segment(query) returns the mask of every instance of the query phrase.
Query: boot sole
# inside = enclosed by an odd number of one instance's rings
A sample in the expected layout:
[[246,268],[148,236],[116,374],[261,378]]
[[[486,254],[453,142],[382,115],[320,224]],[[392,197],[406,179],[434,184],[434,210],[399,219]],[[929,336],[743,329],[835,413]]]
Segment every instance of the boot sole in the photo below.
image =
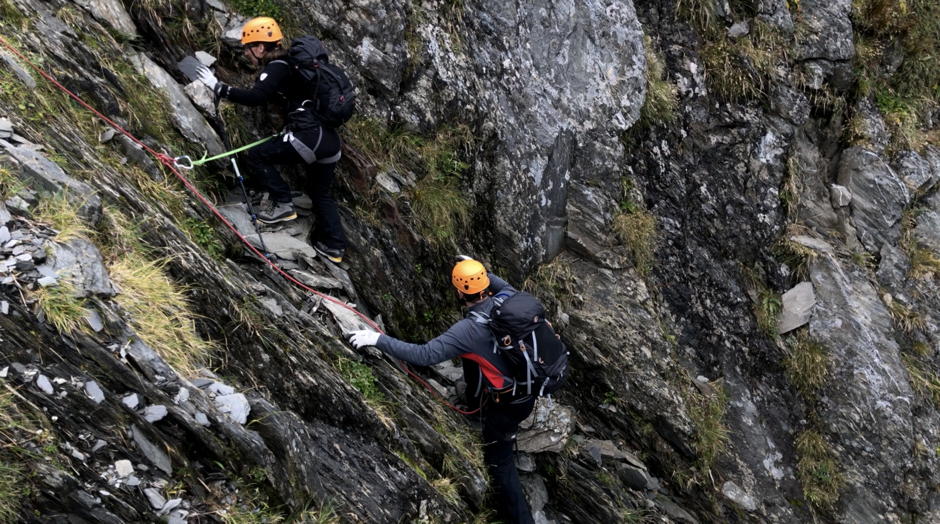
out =
[[258,216],[258,221],[265,224],[272,224],[280,222],[288,221],[293,220],[297,218],[297,213],[291,213],[290,215],[286,215],[282,217],[267,219],[262,218]]
[[322,256],[335,263],[338,264],[342,263],[342,257],[338,257],[332,256],[325,252],[315,247],[315,251]]

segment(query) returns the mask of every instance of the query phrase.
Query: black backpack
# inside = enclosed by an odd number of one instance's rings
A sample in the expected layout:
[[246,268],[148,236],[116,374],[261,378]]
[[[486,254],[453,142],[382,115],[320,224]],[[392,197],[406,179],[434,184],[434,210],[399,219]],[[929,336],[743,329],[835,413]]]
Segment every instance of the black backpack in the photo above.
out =
[[546,319],[544,308],[538,300],[530,294],[523,291],[500,292],[493,296],[494,306],[490,314],[487,324],[496,339],[496,345],[501,354],[511,366],[516,386],[525,386],[528,394],[535,392],[540,396],[552,394],[563,386],[568,365],[569,352]]
[[315,105],[314,110],[324,126],[332,128],[340,127],[351,118],[355,111],[355,89],[343,69],[336,65],[329,63],[327,51],[319,39],[312,36],[305,36],[293,40],[288,51],[288,62],[301,78],[310,85]]

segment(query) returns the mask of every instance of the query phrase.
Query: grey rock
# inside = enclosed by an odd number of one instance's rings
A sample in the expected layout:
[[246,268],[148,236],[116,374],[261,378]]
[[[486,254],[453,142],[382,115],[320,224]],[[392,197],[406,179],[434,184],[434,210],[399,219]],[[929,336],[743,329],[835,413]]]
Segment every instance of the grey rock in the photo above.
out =
[[[263,239],[268,251],[272,253],[283,260],[296,261],[304,257],[308,259],[315,259],[317,255],[315,250],[306,242],[296,238],[288,233],[277,231],[279,232],[263,233]],[[246,235],[250,242],[258,248],[261,248],[261,243],[258,239],[257,235]]]
[[118,0],[76,0],[77,4],[86,9],[97,19],[107,23],[118,31],[127,36],[136,36],[137,33],[135,24],[121,2]]
[[522,472],[531,473],[537,471],[537,464],[532,454],[521,452],[515,453],[515,463],[518,470]]
[[808,323],[816,300],[812,284],[811,282],[801,282],[782,295],[782,310],[778,319],[777,330],[779,334],[784,334]]
[[747,511],[754,511],[757,509],[757,505],[752,496],[732,481],[726,481],[722,486],[721,491],[724,496],[739,506]]
[[107,446],[107,442],[101,439],[97,439],[91,450],[93,453],[98,451],[106,446]]
[[175,498],[167,501],[161,509],[159,514],[164,515],[175,509],[180,506],[182,502],[182,498]]
[[396,180],[385,172],[380,172],[375,176],[375,181],[377,185],[386,191],[392,194],[397,194],[401,192],[401,186]]
[[176,510],[171,514],[167,517],[167,524],[187,524],[188,520],[186,518],[188,512],[180,510]]
[[197,411],[194,416],[195,421],[199,424],[203,426],[209,426],[210,422],[206,414],[200,411]]
[[87,381],[84,385],[85,393],[97,404],[99,404],[105,400],[105,397],[104,393],[99,386],[95,381]]
[[940,177],[940,173],[935,172],[928,160],[917,153],[912,151],[905,151],[898,154],[894,159],[893,164],[899,176],[908,186],[913,192],[925,190],[931,186]]
[[194,53],[195,58],[202,64],[207,67],[211,67],[216,61],[216,58],[208,53],[200,50]]
[[210,154],[217,154],[223,152],[225,148],[216,133],[191,103],[177,82],[162,68],[141,52],[131,56],[130,60],[141,74],[148,78],[153,85],[164,92],[171,99],[167,109],[171,109],[170,117],[176,126],[186,138],[205,147]]
[[215,381],[213,381],[206,389],[211,393],[218,395],[229,395],[235,392],[234,388],[223,383]]
[[172,475],[172,464],[168,455],[157,446],[150,442],[143,431],[136,426],[132,426],[131,429],[133,439],[144,456],[155,466],[168,475]]
[[220,411],[227,414],[232,420],[240,424],[245,424],[250,410],[250,406],[244,394],[238,393],[218,396],[213,400]]
[[54,391],[53,387],[49,379],[45,375],[39,374],[36,379],[36,384],[42,391],[48,395],[53,395]]
[[818,254],[808,264],[818,303],[809,324],[810,335],[828,351],[831,368],[829,378],[820,391],[821,404],[818,416],[828,441],[838,442],[840,466],[846,479],[846,515],[858,514],[883,515],[893,510],[893,498],[884,496],[884,479],[894,479],[901,484],[901,474],[893,465],[909,460],[909,450],[913,447],[911,389],[897,342],[893,338],[894,328],[891,314],[862,269],[840,263],[839,259],[829,254]]
[[831,203],[834,208],[840,208],[848,206],[851,202],[852,196],[850,192],[846,187],[836,184],[830,184],[830,195]]
[[130,460],[119,460],[114,463],[114,466],[117,473],[121,478],[125,478],[132,474],[134,471],[133,465]]
[[190,397],[190,392],[188,388],[184,387],[180,387],[179,391],[174,398],[174,404],[180,405],[188,401]]
[[136,409],[139,404],[139,397],[136,393],[132,393],[122,398],[121,402],[126,406],[131,409]]
[[629,465],[621,464],[617,469],[617,476],[625,485],[633,489],[640,490],[650,490],[658,483],[654,483],[653,479],[645,469],[637,468]]
[[321,275],[298,269],[293,269],[288,272],[304,284],[310,287],[320,290],[339,290],[344,289],[344,284],[337,279]]
[[162,495],[159,490],[152,488],[145,488],[143,491],[149,502],[151,506],[156,510],[160,510],[164,507],[166,503],[166,499]]
[[737,38],[748,35],[750,31],[748,23],[746,21],[742,21],[733,24],[732,26],[728,28],[727,33],[728,37],[733,38]]
[[84,317],[89,326],[93,331],[97,333],[102,331],[104,327],[103,321],[100,314],[96,310],[89,308],[85,308],[85,312]]
[[1,302],[0,300],[0,314],[6,315],[9,311],[9,304],[6,300],[2,300]]
[[13,134],[13,127],[12,123],[9,119],[4,117],[0,117],[0,138],[10,138]]
[[70,275],[75,288],[75,295],[79,297],[100,296],[109,297],[114,295],[116,291],[110,280],[109,275],[101,255],[96,246],[90,241],[81,237],[70,238],[67,243],[50,243],[51,251],[50,263],[56,275]]
[[530,453],[546,452],[548,451],[559,452],[563,450],[566,443],[574,428],[574,421],[570,409],[558,403],[541,396],[537,401],[532,413],[529,417],[520,424],[517,438],[518,444],[518,450]]
[[278,305],[278,301],[274,298],[270,297],[266,297],[258,300],[269,312],[278,317],[283,316],[284,313],[282,308]]
[[935,256],[940,257],[940,193],[935,192],[933,195],[924,200],[923,211],[916,216],[913,234],[914,238],[920,246],[931,251]]
[[143,415],[146,420],[151,423],[159,421],[163,419],[167,414],[167,410],[166,406],[157,404],[159,405],[150,405],[145,408]]
[[0,50],[0,59],[4,62],[8,69],[12,71],[26,87],[28,92],[36,89],[36,83],[29,71],[25,69],[20,65],[18,60],[4,50]]
[[199,388],[204,389],[216,382],[213,380],[208,378],[204,378],[200,377],[201,378],[196,378],[191,381],[193,385]]
[[50,277],[46,276],[41,278],[36,281],[42,287],[48,287],[57,285],[58,281],[57,277]]
[[659,495],[654,499],[657,506],[670,518],[676,522],[686,524],[698,524],[698,520],[690,513],[671,499],[662,495]]
[[305,194],[300,195],[292,198],[292,201],[295,207],[301,209],[306,210],[310,210],[314,207],[310,196]]
[[127,478],[126,483],[126,485],[130,487],[135,487],[140,486],[141,482],[139,478],[133,475],[131,475]]
[[375,329],[365,323],[364,319],[348,308],[347,308],[328,300],[324,300],[322,304],[332,315],[334,319],[339,325],[341,332],[346,333],[357,330],[366,329]]
[[70,176],[58,165],[47,158],[40,152],[27,147],[15,146],[6,148],[7,152],[23,167],[22,172],[29,186],[34,189],[54,194],[63,192],[70,203],[77,207],[82,217],[90,224],[96,224],[101,216],[101,201],[95,190],[91,186]]
[[182,87],[183,91],[197,107],[210,116],[216,117],[216,107],[214,101],[214,93],[210,88],[200,81],[196,80],[191,82]]
[[535,475],[525,475],[520,478],[524,493],[533,515],[538,514],[542,514],[544,508],[547,504],[549,499],[548,492],[544,481],[541,476]]
[[844,186],[852,193],[851,212],[851,219],[861,242],[869,252],[878,253],[883,243],[897,244],[900,234],[900,219],[903,210],[910,200],[910,194],[906,186],[876,153],[859,148],[850,148],[843,152],[838,175],[839,184]]

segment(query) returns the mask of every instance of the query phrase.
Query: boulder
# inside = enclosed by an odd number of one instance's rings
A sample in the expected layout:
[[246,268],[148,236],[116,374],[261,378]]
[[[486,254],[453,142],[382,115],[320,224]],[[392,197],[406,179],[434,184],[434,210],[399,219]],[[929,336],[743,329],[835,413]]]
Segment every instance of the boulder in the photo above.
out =
[[910,193],[907,187],[881,158],[873,152],[856,147],[843,151],[838,176],[839,184],[847,188],[852,194],[851,211],[851,221],[857,231],[859,239],[868,252],[878,253],[884,243],[897,244],[900,236],[900,220],[902,212],[910,200]]

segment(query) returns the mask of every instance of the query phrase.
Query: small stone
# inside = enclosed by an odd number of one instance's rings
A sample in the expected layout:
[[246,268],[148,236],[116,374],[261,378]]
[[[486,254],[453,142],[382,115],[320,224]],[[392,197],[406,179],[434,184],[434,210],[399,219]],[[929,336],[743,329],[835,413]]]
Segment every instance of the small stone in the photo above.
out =
[[240,424],[245,424],[250,410],[250,406],[244,394],[238,393],[229,395],[221,395],[215,398],[215,403],[219,410],[227,414],[234,421]]
[[4,301],[0,301],[0,314],[7,315],[9,311],[9,304],[7,301],[3,300]]
[[836,184],[830,184],[830,200],[833,207],[837,209],[848,206],[852,200],[852,193],[844,186]]
[[730,500],[738,505],[748,511],[754,511],[757,509],[757,505],[753,498],[743,489],[731,481],[726,481],[722,487],[722,494]]
[[99,143],[106,143],[113,139],[117,133],[114,129],[109,127],[99,135]]
[[84,317],[90,328],[95,332],[99,332],[103,330],[104,326],[103,322],[99,313],[95,310],[86,308]]
[[4,117],[0,117],[0,138],[8,138],[12,137],[14,129],[12,123],[9,119]]
[[52,395],[54,392],[53,386],[49,380],[45,375],[39,374],[36,380],[36,383],[39,388],[48,395]]
[[167,408],[162,405],[149,405],[144,411],[143,417],[148,421],[152,423],[158,421],[162,419],[166,416],[167,412]]
[[207,67],[211,67],[216,61],[216,58],[209,54],[205,52],[200,50],[195,52],[195,56],[198,61]]
[[144,488],[144,493],[152,507],[156,510],[160,510],[166,505],[166,500],[160,493],[157,489],[150,487],[152,488]]
[[178,405],[182,404],[189,400],[190,396],[190,393],[188,389],[184,387],[181,387],[177,394],[174,398],[174,402]]
[[0,226],[0,244],[6,243],[6,242],[10,240],[11,236],[9,230],[7,226]]
[[199,388],[205,388],[215,382],[211,379],[203,378],[196,378],[191,381],[193,385]]
[[126,406],[131,409],[136,409],[139,403],[139,399],[137,393],[132,393],[122,398],[121,402]]
[[133,465],[130,460],[119,460],[114,463],[115,469],[121,478],[125,478],[132,474],[134,471]]
[[52,286],[57,285],[58,279],[54,277],[43,277],[39,279],[38,278],[37,283],[42,287],[48,287]]
[[212,393],[219,395],[230,395],[235,392],[234,388],[225,384],[216,381],[211,384],[207,389]]
[[105,399],[105,395],[101,389],[95,381],[89,381],[84,384],[84,388],[86,393],[96,404],[100,404]]
[[148,460],[158,468],[168,475],[172,475],[173,468],[170,458],[163,449],[149,441],[144,433],[136,426],[131,426],[132,437],[140,450]]
[[201,425],[205,426],[209,426],[210,422],[207,417],[205,413],[201,412],[196,412],[195,416],[194,417],[196,422]]
[[130,487],[135,487],[139,485],[140,485],[141,481],[136,477],[137,476],[131,475],[127,478],[126,483],[126,485]]
[[816,299],[812,283],[807,281],[798,284],[782,295],[781,299],[782,309],[778,322],[778,333],[783,334],[793,330],[809,322],[814,307],[816,303]]
[[750,31],[747,21],[742,21],[734,24],[729,28],[728,27],[727,33],[730,38],[737,38],[748,35]]
[[166,514],[180,506],[182,502],[182,498],[175,498],[167,501],[160,511],[160,514]]
[[9,370],[9,366],[4,366],[0,372],[0,378],[6,378],[8,374]]
[[107,444],[104,440],[100,439],[97,439],[91,450],[93,453],[105,447]]

